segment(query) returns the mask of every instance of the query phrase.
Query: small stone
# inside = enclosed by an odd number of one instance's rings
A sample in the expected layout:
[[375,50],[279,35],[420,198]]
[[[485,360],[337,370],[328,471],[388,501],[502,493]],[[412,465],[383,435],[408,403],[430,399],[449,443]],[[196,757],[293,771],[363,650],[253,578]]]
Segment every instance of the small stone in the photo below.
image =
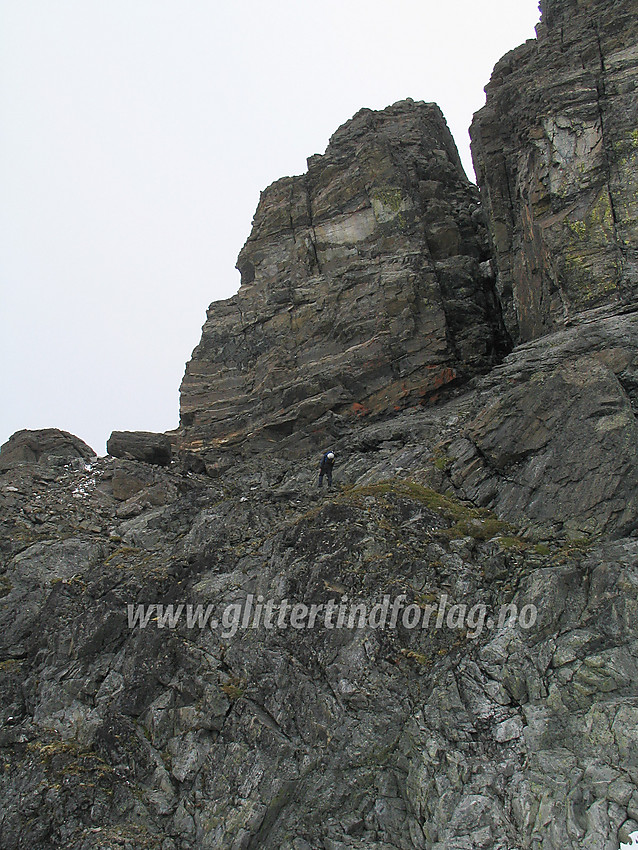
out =
[[495,738],[499,743],[503,743],[520,738],[523,730],[523,723],[520,717],[516,716],[500,723],[495,730]]

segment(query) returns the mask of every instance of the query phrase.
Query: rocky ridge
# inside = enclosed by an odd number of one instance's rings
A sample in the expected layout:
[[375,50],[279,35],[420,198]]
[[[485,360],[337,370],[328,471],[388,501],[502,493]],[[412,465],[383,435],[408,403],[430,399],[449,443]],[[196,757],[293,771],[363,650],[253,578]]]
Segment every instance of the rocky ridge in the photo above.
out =
[[[237,297],[212,306],[182,387],[182,428],[171,435],[115,432],[105,459],[65,432],[19,432],[0,451],[0,848],[287,850],[409,850],[615,850],[638,826],[638,515],[637,484],[638,321],[619,285],[597,302],[571,300],[568,326],[561,311],[574,284],[559,260],[570,253],[568,214],[541,221],[555,261],[550,272],[529,260],[523,176],[524,104],[564,103],[572,67],[588,74],[592,31],[600,32],[607,87],[598,98],[608,126],[621,133],[616,89],[631,90],[632,22],[629,3],[544,2],[538,41],[517,49],[498,65],[472,132],[488,219],[460,170],[442,118],[434,106],[404,102],[377,114],[364,110],[335,134],[324,157],[310,159],[308,175],[277,182],[264,193],[239,264],[243,282]],[[430,619],[417,627],[401,614],[395,627],[340,627],[322,620],[312,629],[224,620],[228,613],[282,600],[348,611],[349,605],[382,606],[385,598]],[[572,190],[587,206],[598,179],[631,211],[632,176],[622,185],[580,163],[580,147],[566,149],[562,169],[584,177]],[[584,240],[589,273],[631,275],[631,256],[613,266],[618,245]],[[318,491],[315,465],[327,445],[337,453],[334,491]],[[503,160],[521,190],[500,207],[496,133],[501,133]],[[512,98],[517,80],[521,105],[495,123],[489,112]],[[580,108],[590,94],[577,71],[575,93]],[[498,302],[515,345],[511,353]]]

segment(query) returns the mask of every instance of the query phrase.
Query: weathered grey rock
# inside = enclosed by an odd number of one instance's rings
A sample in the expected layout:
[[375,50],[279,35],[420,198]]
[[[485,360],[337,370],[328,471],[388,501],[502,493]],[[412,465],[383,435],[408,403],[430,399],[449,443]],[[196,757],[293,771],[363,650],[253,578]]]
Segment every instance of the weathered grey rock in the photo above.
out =
[[508,330],[515,341],[531,339],[561,326],[583,311],[604,307],[613,310],[638,301],[638,135],[638,9],[634,0],[593,3],[570,0],[543,0],[543,20],[537,28],[538,36],[505,56],[495,67],[487,92],[487,105],[475,115],[471,130],[473,159],[482,196],[489,219],[498,270],[498,289]]
[[[436,411],[430,409],[358,430],[361,447],[343,454],[340,476],[356,485],[315,501],[312,470],[278,454],[260,456],[258,475],[251,460],[236,464],[224,499],[217,481],[156,468],[156,483],[192,482],[175,504],[145,507],[123,545],[105,535],[30,545],[6,564],[12,587],[0,604],[0,624],[6,647],[0,665],[0,745],[2,756],[0,847],[20,846],[19,841],[46,848],[162,847],[168,838],[178,847],[252,847],[503,848],[535,846],[556,850],[606,847],[632,821],[638,792],[635,701],[638,676],[638,542],[633,539],[575,549],[557,538],[545,554],[488,515],[474,525],[474,509],[393,477],[357,486],[357,469],[384,464],[401,449],[415,476],[425,474],[425,455],[412,454],[411,442],[434,449]],[[439,605],[446,593],[448,617],[418,629],[342,629],[244,628],[223,613],[258,597],[320,603],[365,602],[369,609],[385,595],[401,594],[417,606]],[[219,626],[187,623],[185,608],[172,627],[158,612],[129,628],[128,605],[208,605]],[[449,619],[450,605],[479,603],[487,608],[472,632]],[[87,510],[103,505],[99,480],[113,470],[105,458],[92,471],[97,486],[86,489]],[[498,617],[504,602],[536,608],[535,622]],[[68,472],[60,471],[45,490],[51,511],[67,487]],[[286,502],[271,488],[275,480],[298,500]],[[445,419],[451,429],[464,403]],[[111,497],[111,520],[119,503]]]
[[139,431],[131,432],[113,431],[107,443],[107,451],[109,455],[120,458],[136,460],[155,465],[166,466],[170,464],[172,456],[171,439],[165,434]]
[[96,456],[95,452],[79,438],[67,432],[53,428],[36,430],[22,430],[13,434],[6,443],[0,447],[0,472],[24,464],[38,463],[43,464],[51,463],[53,459],[62,459],[68,460],[75,458],[91,460]]
[[486,228],[480,212],[476,190],[467,180],[444,118],[436,105],[404,101],[377,113],[365,108],[335,132],[324,155],[310,157],[306,175],[279,180],[262,193],[250,236],[237,261],[243,282],[236,297],[210,305],[200,342],[188,364],[181,388],[181,422],[184,446],[196,449],[242,438],[256,430],[277,439],[321,418],[328,410],[351,417],[391,411],[434,397],[441,388],[488,368],[508,347],[494,295]]
[[634,314],[584,324],[519,347],[483,381],[465,425],[464,434],[448,447],[451,479],[469,499],[494,509],[498,515],[521,522],[532,521],[546,527],[567,529],[575,536],[603,531],[626,535],[638,529],[638,412],[635,378],[638,373],[638,317]]

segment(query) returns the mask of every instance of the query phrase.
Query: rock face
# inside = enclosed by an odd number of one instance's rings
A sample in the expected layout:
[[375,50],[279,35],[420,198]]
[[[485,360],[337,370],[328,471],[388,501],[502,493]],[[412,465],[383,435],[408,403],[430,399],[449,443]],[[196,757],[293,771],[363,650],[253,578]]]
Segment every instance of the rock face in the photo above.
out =
[[60,459],[81,458],[87,460],[95,458],[95,452],[85,443],[77,437],[65,431],[52,428],[36,430],[22,430],[13,434],[7,442],[0,447],[0,471],[9,469],[15,466],[26,463],[37,463],[46,464]]
[[181,417],[185,447],[198,448],[220,438],[227,440],[260,431],[275,439],[327,414],[357,414],[389,412],[434,396],[439,389],[488,368],[508,347],[494,294],[487,233],[475,188],[467,181],[445,120],[437,105],[404,101],[380,112],[362,110],[335,133],[324,155],[310,157],[306,175],[279,180],[262,193],[250,236],[238,259],[242,282],[238,295],[210,306],[201,341],[188,364],[181,389]]
[[638,297],[638,7],[635,0],[595,3],[579,0],[545,0],[537,37],[505,56],[495,67],[487,92],[486,106],[476,114],[471,130],[473,156],[477,176],[490,221],[498,273],[498,288],[507,327],[513,339],[526,341],[561,326],[583,311],[636,304]]
[[451,466],[452,477],[465,496],[496,511],[499,516],[523,522],[545,523],[555,530],[569,529],[572,534],[605,532],[619,535],[635,533],[638,526],[638,395],[638,316],[633,315],[602,319],[553,334],[516,349],[483,380],[465,420],[462,437],[445,450],[454,460]]

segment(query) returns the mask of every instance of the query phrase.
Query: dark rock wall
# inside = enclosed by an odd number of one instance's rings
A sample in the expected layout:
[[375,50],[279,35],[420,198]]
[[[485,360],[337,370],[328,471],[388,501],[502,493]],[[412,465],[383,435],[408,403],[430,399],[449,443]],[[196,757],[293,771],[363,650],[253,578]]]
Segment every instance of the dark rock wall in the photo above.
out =
[[574,535],[603,532],[617,536],[635,533],[638,528],[638,438],[636,382],[638,363],[638,317],[630,315],[604,318],[554,333],[518,347],[481,382],[461,437],[448,448],[447,453],[455,458],[450,471],[457,486],[475,503],[493,508],[502,518],[542,524]]
[[444,118],[436,105],[403,101],[378,113],[364,109],[335,133],[324,155],[309,158],[307,175],[279,180],[262,193],[250,236],[237,261],[243,282],[237,296],[211,305],[200,342],[188,364],[181,389],[181,426],[186,430],[185,444],[192,447],[262,429],[278,437],[331,411],[357,414],[389,412],[432,395],[441,387],[490,367],[508,346],[494,295],[487,234],[475,187],[468,182]]
[[566,323],[578,314],[596,308],[617,309],[638,300],[638,255],[635,244],[638,231],[638,69],[638,3],[634,0],[603,2],[548,0],[542,4],[543,18],[537,29],[538,37],[506,55],[496,66],[487,88],[487,105],[476,114],[471,128],[472,150],[478,182],[490,221],[498,271],[498,288],[508,330],[515,341],[532,339]]

